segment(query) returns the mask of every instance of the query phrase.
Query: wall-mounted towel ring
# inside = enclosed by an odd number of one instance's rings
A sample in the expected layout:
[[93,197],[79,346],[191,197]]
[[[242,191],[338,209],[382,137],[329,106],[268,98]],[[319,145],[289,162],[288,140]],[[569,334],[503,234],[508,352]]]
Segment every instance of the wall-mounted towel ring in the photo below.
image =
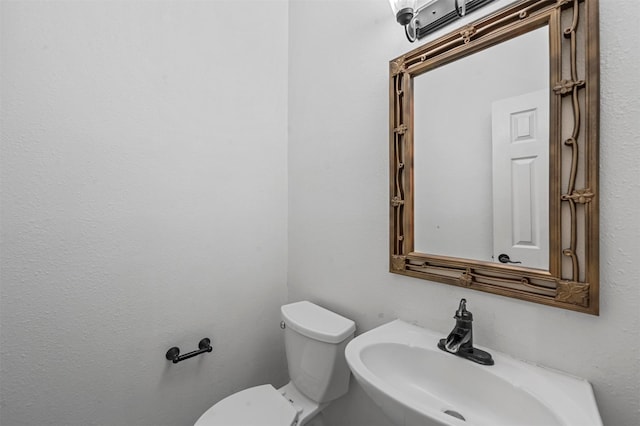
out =
[[199,349],[188,353],[184,355],[180,355],[180,349],[177,347],[173,347],[168,350],[166,354],[166,358],[171,361],[175,364],[182,361],[195,356],[208,352],[212,352],[213,349],[209,338],[203,338],[198,345]]

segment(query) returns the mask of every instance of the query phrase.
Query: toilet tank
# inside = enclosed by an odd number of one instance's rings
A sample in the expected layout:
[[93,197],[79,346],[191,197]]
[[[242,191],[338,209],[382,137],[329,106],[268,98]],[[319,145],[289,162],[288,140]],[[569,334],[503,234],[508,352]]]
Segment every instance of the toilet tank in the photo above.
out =
[[289,374],[291,380],[298,390],[314,401],[321,403],[328,402],[345,394],[348,390],[350,371],[346,362],[344,353],[347,343],[353,338],[356,324],[352,321],[326,309],[307,301],[302,301],[286,305],[281,307],[281,315],[285,325],[285,347]]

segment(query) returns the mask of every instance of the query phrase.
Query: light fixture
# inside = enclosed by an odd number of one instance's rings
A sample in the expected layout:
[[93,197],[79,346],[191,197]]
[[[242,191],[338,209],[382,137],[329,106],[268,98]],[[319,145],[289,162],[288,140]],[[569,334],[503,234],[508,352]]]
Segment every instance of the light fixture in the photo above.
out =
[[489,3],[494,0],[388,0],[398,23],[403,26],[408,40],[412,42],[423,37],[429,33],[451,22],[464,16],[469,12]]
[[389,0],[392,9],[396,17],[398,23],[404,26],[408,25],[414,16],[414,11],[416,4],[416,0]]
[[416,0],[389,0],[390,5],[398,23],[404,26],[406,35],[409,41],[412,42],[416,40],[416,35],[415,28],[416,30],[415,19],[416,15],[415,11],[416,5]]

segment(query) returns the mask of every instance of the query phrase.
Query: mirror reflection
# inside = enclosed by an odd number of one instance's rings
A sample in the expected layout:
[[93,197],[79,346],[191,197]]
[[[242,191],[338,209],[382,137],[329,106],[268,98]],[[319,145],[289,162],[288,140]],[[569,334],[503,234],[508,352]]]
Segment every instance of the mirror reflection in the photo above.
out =
[[416,252],[478,260],[517,264],[521,266],[547,270],[549,266],[549,71],[549,27],[542,27],[420,75],[413,79],[414,101],[414,248]]

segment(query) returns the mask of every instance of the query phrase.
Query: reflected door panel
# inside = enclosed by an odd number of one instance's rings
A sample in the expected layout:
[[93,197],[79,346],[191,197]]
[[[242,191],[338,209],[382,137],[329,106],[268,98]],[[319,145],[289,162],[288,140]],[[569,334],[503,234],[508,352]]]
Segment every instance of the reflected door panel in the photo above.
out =
[[549,170],[548,152],[549,146],[549,102],[547,89],[493,102],[492,107],[493,194],[493,240],[494,259],[499,259],[500,254],[507,254],[511,260],[533,268],[548,269],[549,253],[549,241],[547,237],[549,232],[548,206]]

